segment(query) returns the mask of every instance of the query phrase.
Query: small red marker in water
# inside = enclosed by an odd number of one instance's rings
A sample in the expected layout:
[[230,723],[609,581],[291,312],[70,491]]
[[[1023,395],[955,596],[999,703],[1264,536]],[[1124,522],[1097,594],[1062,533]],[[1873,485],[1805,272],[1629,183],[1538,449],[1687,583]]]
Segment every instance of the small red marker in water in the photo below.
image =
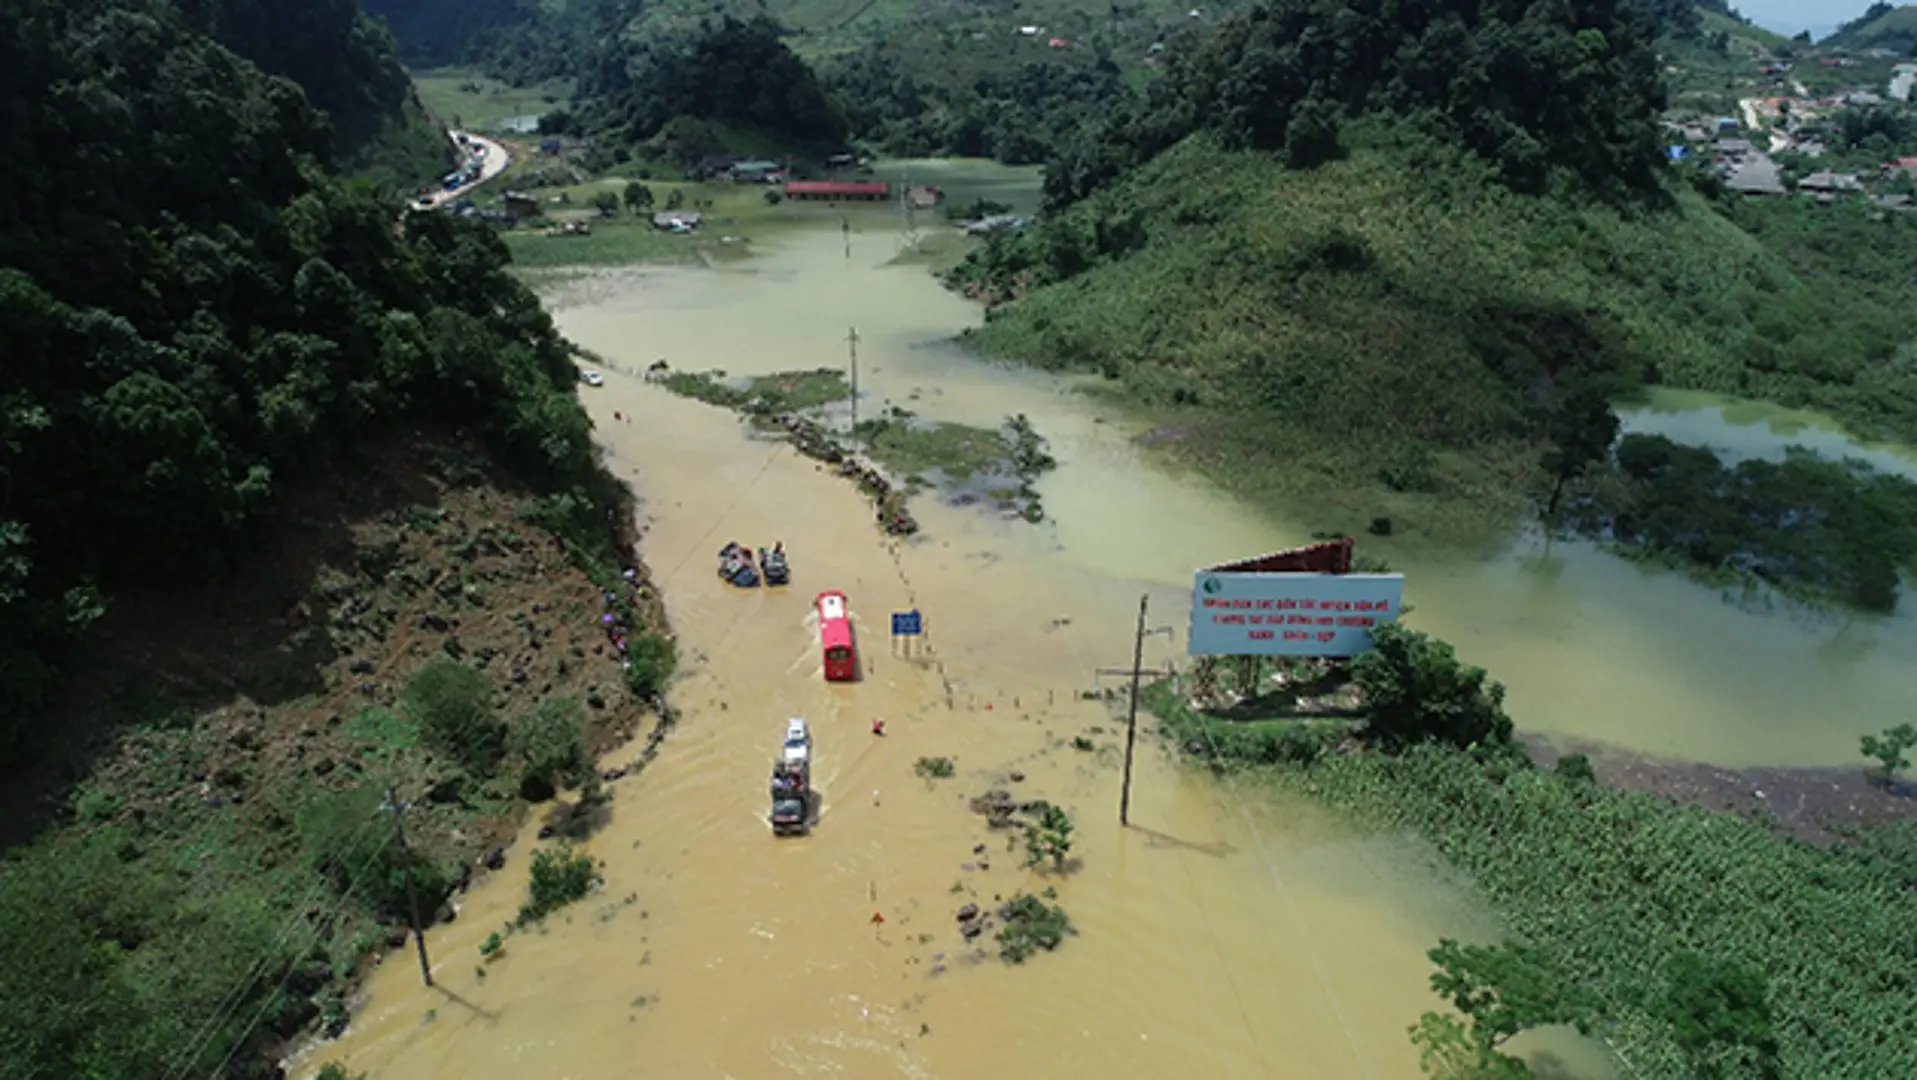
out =
[[885,921],[881,913],[877,912],[874,912],[870,921],[872,925],[882,925]]

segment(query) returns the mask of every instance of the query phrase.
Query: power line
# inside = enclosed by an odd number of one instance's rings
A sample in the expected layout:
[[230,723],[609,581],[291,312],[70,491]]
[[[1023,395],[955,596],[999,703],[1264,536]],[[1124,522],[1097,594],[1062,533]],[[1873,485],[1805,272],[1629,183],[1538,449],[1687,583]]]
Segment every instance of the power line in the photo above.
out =
[[[168,1080],[184,1075],[191,1067],[192,1060],[217,1033],[218,1027],[240,1008],[246,990],[256,982],[272,962],[274,955],[283,949],[304,919],[304,914],[328,885],[324,877],[320,877],[294,909],[273,944],[233,989],[221,998],[213,1016],[189,1039],[187,1046],[199,1045],[188,1053],[170,1059],[163,1077]],[[354,854],[362,847],[378,819],[376,814],[364,822],[345,847]]]
[[[1251,1044],[1264,1071],[1269,1075],[1269,1066],[1262,1053],[1258,1053],[1258,1032],[1251,1020],[1247,1006],[1215,933],[1212,929],[1208,912],[1201,897],[1196,896],[1196,884],[1190,882],[1189,868],[1180,862],[1194,891],[1194,901],[1206,926],[1207,936],[1225,979],[1225,984],[1232,994]],[[1081,669],[1098,670],[1086,663],[1086,657],[1068,635],[1063,639]],[[1056,591],[1052,587],[1049,575],[1039,574],[1039,581],[1055,611],[1059,610]],[[1142,664],[1142,638],[1158,631],[1143,632],[1142,628],[1135,645],[1135,662],[1129,673],[1135,673]],[[1146,603],[1141,599],[1141,629]]]
[[[216,1068],[209,1075],[209,1080],[216,1080],[246,1044],[247,1039],[256,1028],[296,970],[301,956],[295,955],[288,963],[286,972],[278,981],[271,992],[263,996],[260,1007],[236,1036],[232,1046]],[[343,912],[361,883],[356,875],[349,882],[338,903],[327,917],[314,924],[308,946],[317,941],[320,932]],[[389,835],[380,842],[361,867],[362,873],[393,839]]]
[[[1278,870],[1232,774],[1226,770],[1221,778],[1251,833],[1269,874],[1285,902],[1295,930],[1309,930],[1289,889]],[[1368,1077],[1377,1075],[1370,1058],[1362,1053],[1354,1033],[1336,994],[1332,989],[1323,964],[1308,932],[1297,933],[1350,1048]],[[1223,760],[1222,752],[1206,725],[1201,723],[1198,730],[1209,746],[1214,760]]]

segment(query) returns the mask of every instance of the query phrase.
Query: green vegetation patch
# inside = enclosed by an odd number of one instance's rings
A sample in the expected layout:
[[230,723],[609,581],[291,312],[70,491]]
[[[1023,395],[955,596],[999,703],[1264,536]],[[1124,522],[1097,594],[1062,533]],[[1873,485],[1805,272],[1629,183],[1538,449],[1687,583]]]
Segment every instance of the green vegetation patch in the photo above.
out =
[[1398,627],[1391,647],[1354,662],[1353,675],[1377,701],[1360,734],[1383,749],[1328,752],[1343,734],[1328,726],[1273,722],[1246,724],[1193,710],[1161,683],[1149,697],[1166,733],[1217,768],[1244,767],[1278,791],[1311,797],[1380,829],[1419,834],[1453,865],[1468,873],[1518,941],[1515,946],[1461,947],[1447,941],[1434,951],[1434,987],[1466,1020],[1430,1015],[1413,1030],[1429,1066],[1489,1069],[1457,1075],[1523,1076],[1496,1048],[1523,1028],[1568,1023],[1604,1037],[1639,1076],[1769,1075],[1799,1077],[1904,1075],[1917,1067],[1917,1043],[1881,1034],[1916,1030],[1917,983],[1884,973],[1917,970],[1917,942],[1898,929],[1917,917],[1908,859],[1914,833],[1906,826],[1879,827],[1826,850],[1783,836],[1759,823],[1647,794],[1609,790],[1592,782],[1587,761],[1544,773],[1509,740],[1496,684],[1459,662],[1442,643]]
[[779,372],[760,376],[730,379],[721,372],[669,372],[664,377],[661,384],[676,394],[742,412],[765,415],[810,411],[850,399],[850,389],[843,371],[831,367],[806,371]]
[[1012,964],[1022,963],[1035,952],[1056,950],[1067,936],[1077,933],[1064,909],[1060,906],[1049,904],[1039,897],[1020,892],[1002,904],[996,913],[1001,926],[997,936],[1001,959]]
[[653,228],[649,222],[593,221],[590,235],[550,235],[543,229],[530,227],[506,231],[501,235],[516,267],[526,270],[547,270],[570,267],[608,267],[647,264],[702,264],[706,257],[723,247],[744,254],[744,244],[723,245],[706,236],[680,234]]
[[[515,86],[487,76],[474,69],[451,67],[414,72],[413,81],[422,103],[430,113],[448,125],[482,134],[497,133],[501,121],[524,116],[536,116],[561,108],[570,95],[570,86],[563,80],[524,86]],[[399,35],[403,46],[407,36],[403,27]]]
[[522,927],[544,918],[553,912],[584,897],[601,881],[595,863],[589,855],[575,850],[568,844],[562,843],[556,846],[540,849],[534,853],[530,874],[528,900],[520,907],[516,922]]
[[945,757],[921,757],[914,764],[914,773],[925,780],[948,779],[955,775],[955,765],[952,759]]
[[884,417],[861,421],[854,434],[861,445],[877,461],[898,475],[923,475],[936,471],[953,482],[963,483],[979,475],[1008,476],[1011,472],[1013,445],[1003,432],[952,422],[925,422],[907,418]]

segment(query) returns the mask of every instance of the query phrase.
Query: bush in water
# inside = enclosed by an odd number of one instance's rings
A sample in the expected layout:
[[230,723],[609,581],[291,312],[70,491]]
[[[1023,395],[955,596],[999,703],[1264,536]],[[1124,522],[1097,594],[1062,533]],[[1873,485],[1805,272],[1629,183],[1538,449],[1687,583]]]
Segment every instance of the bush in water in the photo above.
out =
[[583,898],[600,879],[590,856],[576,851],[570,844],[563,843],[557,846],[539,850],[534,854],[529,885],[529,899],[518,912],[517,923],[522,926],[540,919],[561,907]]

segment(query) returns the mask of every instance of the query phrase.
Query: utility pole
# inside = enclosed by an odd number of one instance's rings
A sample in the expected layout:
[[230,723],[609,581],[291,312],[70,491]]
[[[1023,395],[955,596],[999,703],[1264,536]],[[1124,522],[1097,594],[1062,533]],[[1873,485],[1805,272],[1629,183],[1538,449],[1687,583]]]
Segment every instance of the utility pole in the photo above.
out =
[[433,981],[417,901],[412,882],[412,857],[404,836],[402,819],[404,806],[397,801],[395,790],[389,786],[387,793],[386,809],[393,813],[397,838],[403,857],[403,881],[409,905],[413,935],[416,943],[424,986],[433,987]]
[[1139,690],[1149,594],[1141,596],[1131,677],[1129,712],[1121,794],[1120,816],[1121,826],[1128,826],[1129,803],[1136,730]]
[[855,433],[858,421],[858,379],[857,346],[859,339],[856,327],[851,327],[847,338],[850,360],[850,392],[851,426]]

